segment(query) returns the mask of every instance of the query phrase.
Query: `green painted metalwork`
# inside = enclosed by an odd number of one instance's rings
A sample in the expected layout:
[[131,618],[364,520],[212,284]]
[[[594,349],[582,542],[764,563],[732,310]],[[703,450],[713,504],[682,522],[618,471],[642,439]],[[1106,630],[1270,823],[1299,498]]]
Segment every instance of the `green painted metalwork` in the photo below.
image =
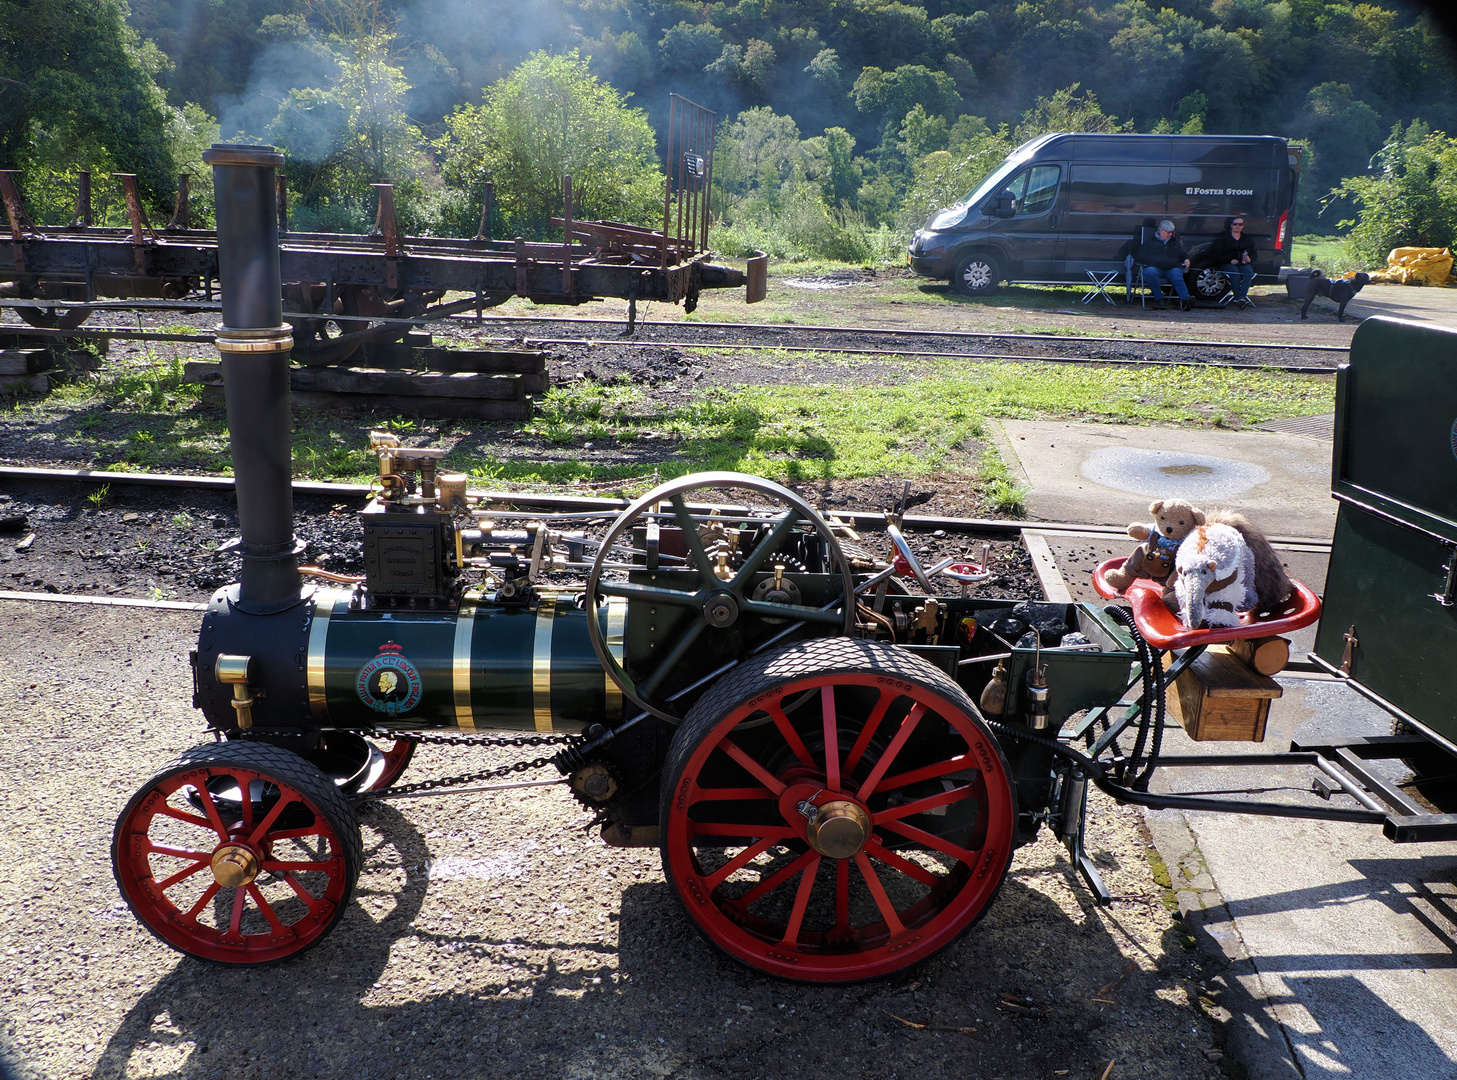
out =
[[1346,652],[1346,634],[1354,628],[1350,675],[1371,691],[1447,737],[1457,739],[1457,698],[1448,667],[1457,655],[1457,606],[1444,606],[1439,599],[1455,549],[1443,541],[1357,507],[1340,506],[1326,584],[1323,613],[1316,640],[1316,654],[1329,664],[1340,668]]
[[[470,729],[545,730],[537,718],[538,691],[544,689],[550,701],[549,730],[575,732],[592,723],[617,723],[621,718],[621,698],[615,695],[610,709],[608,683],[587,636],[586,613],[577,608],[568,595],[550,602],[544,611],[482,602],[474,610],[470,635],[469,711],[459,708],[454,683],[457,615],[451,612],[388,612],[335,610],[329,620],[325,653],[326,714],[318,719],[324,727],[381,727],[401,730]],[[392,715],[366,699],[379,682],[360,693],[361,674],[381,656],[397,656],[419,672],[419,702]],[[538,639],[549,645],[549,666],[541,672],[535,662]],[[397,673],[394,694],[398,701],[409,702],[407,680]],[[399,661],[388,659],[379,665],[400,673]]]
[[1349,364],[1338,371],[1332,494],[1340,501],[1358,505],[1457,543],[1457,329],[1376,317],[1364,321],[1353,337]]
[[1457,655],[1457,605],[1454,601],[1454,560],[1457,550],[1457,330],[1377,317],[1364,321],[1353,337],[1350,362],[1338,371],[1332,494],[1340,502],[1316,643],[1316,655],[1385,701],[1448,738],[1457,738],[1457,711],[1447,669]]

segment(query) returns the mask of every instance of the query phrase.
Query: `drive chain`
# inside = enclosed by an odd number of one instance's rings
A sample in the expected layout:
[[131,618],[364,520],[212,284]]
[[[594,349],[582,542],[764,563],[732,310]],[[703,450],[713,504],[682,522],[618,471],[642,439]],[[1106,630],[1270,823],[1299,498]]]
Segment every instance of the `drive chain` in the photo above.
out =
[[[510,747],[568,746],[584,743],[583,737],[576,735],[544,735],[536,734],[513,736],[444,735],[415,732],[402,732],[380,729],[345,729],[351,734],[383,741],[406,741],[416,744],[453,746]],[[396,797],[412,793],[499,779],[510,775],[544,767],[553,763],[553,755],[523,760],[488,770],[420,781],[406,785],[394,785],[379,792],[368,792],[355,797],[359,802]],[[271,731],[252,730],[247,733],[248,737],[303,734],[297,730]]]
[[[580,736],[566,735],[479,736],[459,735],[438,735],[416,732],[398,732],[375,729],[353,731],[366,738],[385,740],[407,741],[417,744],[457,746],[529,747],[542,746],[567,746],[584,741]],[[488,770],[424,780],[406,785],[394,785],[381,791],[366,793],[358,797],[363,801],[398,797],[412,793],[500,779],[511,775],[544,767],[552,763],[553,755],[523,760]]]

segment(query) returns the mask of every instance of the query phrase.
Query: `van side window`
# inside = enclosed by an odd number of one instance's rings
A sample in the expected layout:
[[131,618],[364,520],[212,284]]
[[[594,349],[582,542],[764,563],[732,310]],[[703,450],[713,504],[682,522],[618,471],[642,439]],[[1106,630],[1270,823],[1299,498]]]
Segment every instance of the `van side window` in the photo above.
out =
[[1017,209],[1018,216],[1033,215],[1047,211],[1055,201],[1058,190],[1060,171],[1059,166],[1037,166],[1029,171],[1025,197],[1021,199]]

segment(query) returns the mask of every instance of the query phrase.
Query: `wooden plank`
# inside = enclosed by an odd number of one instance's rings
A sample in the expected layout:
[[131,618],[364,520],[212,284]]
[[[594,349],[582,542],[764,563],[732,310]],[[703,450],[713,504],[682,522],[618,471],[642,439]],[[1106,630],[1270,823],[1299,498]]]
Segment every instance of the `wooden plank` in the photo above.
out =
[[520,376],[512,374],[452,373],[403,373],[376,369],[319,367],[291,371],[290,384],[293,390],[360,394],[516,400],[524,396]]
[[[291,370],[290,387],[297,392],[386,395],[413,397],[519,400],[528,394],[544,392],[546,384],[545,375],[528,376],[515,374],[450,373],[408,373],[369,369],[321,367]],[[184,382],[222,386],[220,363],[191,362],[184,365]]]
[[1197,658],[1188,670],[1202,683],[1209,697],[1247,698],[1279,698],[1283,690],[1276,681],[1253,670],[1231,653],[1210,649]]
[[48,376],[41,374],[32,375],[0,375],[0,394],[16,394],[23,393],[46,394],[50,389],[50,382]]
[[1192,740],[1200,741],[1263,741],[1271,699],[1283,693],[1277,682],[1253,671],[1228,652],[1211,649],[1203,654],[1174,682],[1174,693],[1167,698],[1170,710]]
[[[431,418],[459,418],[501,422],[521,422],[531,418],[534,402],[530,397],[514,400],[469,398],[405,397],[389,395],[342,394],[295,390],[290,393],[291,403],[331,411],[364,411],[389,416],[398,415]],[[205,404],[220,406],[224,404],[224,389],[220,385],[204,385],[202,399]]]
[[32,348],[30,349],[8,349],[0,350],[0,375],[32,375],[47,369],[51,363],[49,350],[42,348]]
[[183,382],[191,384],[198,383],[209,385],[222,386],[221,366],[219,362],[198,362],[194,361],[184,364]]
[[528,349],[460,350],[431,347],[415,349],[390,344],[379,346],[365,346],[366,363],[359,366],[374,366],[389,369],[424,370],[447,372],[472,371],[478,372],[534,374],[546,371],[546,355],[542,350]]

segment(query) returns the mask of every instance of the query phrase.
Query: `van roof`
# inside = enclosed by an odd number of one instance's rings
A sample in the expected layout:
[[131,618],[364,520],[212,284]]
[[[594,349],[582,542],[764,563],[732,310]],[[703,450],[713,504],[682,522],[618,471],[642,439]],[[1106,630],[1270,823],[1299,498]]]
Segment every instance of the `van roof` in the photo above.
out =
[[1049,133],[1030,140],[1017,149],[1013,156],[1023,160],[1040,159],[1117,162],[1121,163],[1231,165],[1260,168],[1285,168],[1288,162],[1288,140],[1278,136],[1109,134],[1091,133]]

